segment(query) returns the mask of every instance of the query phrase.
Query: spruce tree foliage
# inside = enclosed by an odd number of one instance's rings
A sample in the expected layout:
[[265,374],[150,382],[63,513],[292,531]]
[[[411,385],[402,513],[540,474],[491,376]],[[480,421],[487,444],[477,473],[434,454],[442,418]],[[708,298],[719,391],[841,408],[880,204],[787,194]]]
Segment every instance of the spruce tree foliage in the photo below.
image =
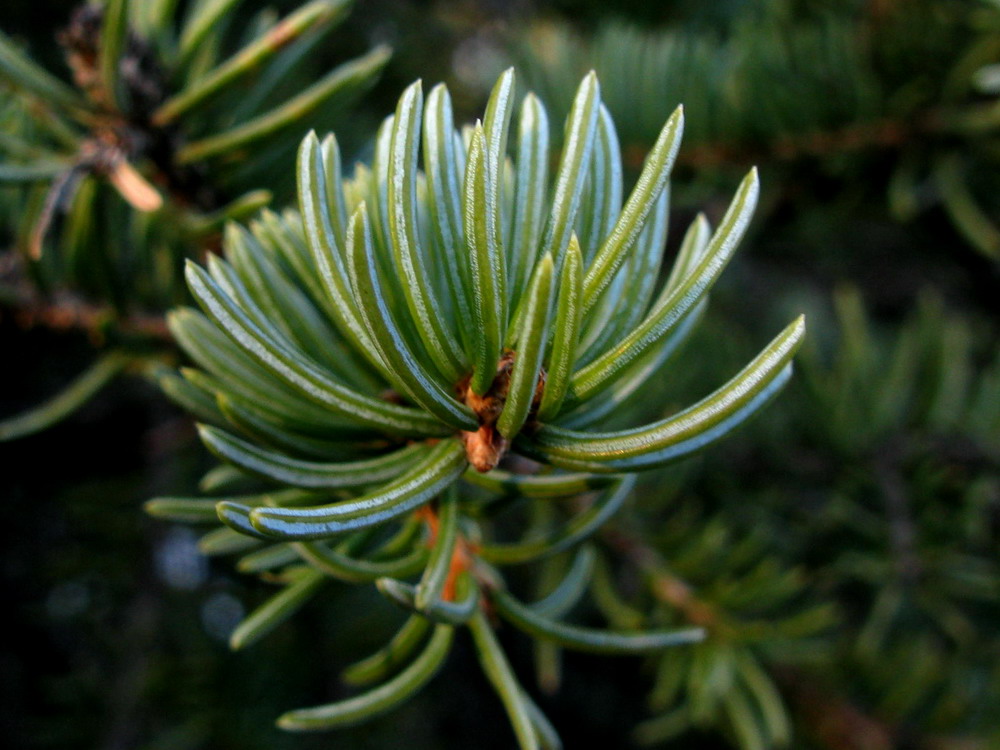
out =
[[[1000,384],[996,360],[995,269],[965,248],[943,220],[940,158],[976,200],[954,203],[960,216],[990,216],[994,176],[991,120],[996,2],[799,1],[786,3],[671,4],[677,35],[711,41],[721,68],[770,65],[711,90],[727,106],[700,121],[698,91],[686,91],[686,141],[675,162],[667,267],[697,206],[718,222],[726,206],[701,200],[731,190],[748,164],[762,161],[765,192],[744,248],[695,326],[657,372],[556,421],[589,417],[571,428],[612,432],[673,415],[722,373],[735,372],[790,310],[809,310],[810,334],[782,402],[697,457],[642,473],[616,512],[607,492],[619,477],[532,463],[518,452],[538,426],[545,388],[499,468],[458,478],[459,540],[491,548],[501,561],[474,557],[495,642],[483,628],[475,641],[490,655],[501,642],[511,670],[487,666],[489,676],[512,676],[555,721],[568,745],[644,743],[653,747],[984,750],[1000,744],[997,539],[1000,502]],[[428,561],[449,527],[446,495],[362,535],[282,543],[212,527],[216,500],[290,503],[319,492],[253,474],[224,460],[203,479],[204,496],[162,498],[149,506],[156,513],[203,524],[206,555],[238,557],[243,582],[220,560],[195,592],[170,591],[145,557],[160,559],[170,539],[193,540],[187,529],[137,521],[136,497],[192,494],[196,434],[149,394],[147,432],[133,416],[121,430],[123,393],[46,435],[2,448],[8,535],[0,560],[15,613],[5,664],[4,733],[13,744],[54,749],[110,744],[105,729],[131,731],[137,746],[303,748],[319,743],[395,747],[402,732],[414,747],[511,746],[512,736],[489,720],[490,693],[464,625],[433,640],[443,609],[417,616],[414,606]],[[240,391],[243,375],[227,358],[261,369],[206,316],[176,312],[197,369],[155,370],[162,385],[213,431],[271,453],[311,462],[361,462],[423,441],[358,435],[356,424],[329,424],[327,407],[260,385]],[[276,207],[229,231],[230,274],[253,295],[264,294],[272,338],[314,352],[316,311],[340,355],[363,350],[343,343],[298,210],[283,211]],[[525,635],[488,607],[493,580],[548,620],[625,633],[701,628],[702,640],[624,660],[594,659]],[[581,74],[596,64],[603,81],[601,103],[615,114],[626,184],[671,111],[650,95],[615,104],[618,93],[650,79],[669,92],[679,79],[641,68],[614,83],[595,46],[563,84],[543,91],[552,124],[569,108]],[[379,711],[418,682],[448,644],[444,675],[390,716],[329,738],[267,733],[268,719],[289,706],[342,697],[392,683],[360,708]],[[23,407],[10,385],[45,379],[73,354],[54,351],[34,370],[19,364],[43,332],[14,330],[5,288],[0,323],[8,359],[5,403]],[[0,435],[25,434],[67,412],[136,358],[113,352],[46,408],[0,426]],[[221,658],[225,627],[208,623],[207,608],[219,596],[250,598],[279,592],[230,636],[235,646],[254,651]],[[0,132],[34,144],[38,126],[24,96],[0,97]],[[31,236],[23,183],[0,184],[0,224]],[[149,353],[148,336],[121,317],[92,327],[132,352]],[[427,170],[417,173],[418,237],[435,228]],[[568,474],[580,481],[557,498],[525,497],[523,478],[561,482]],[[980,128],[945,132],[923,127],[927,113],[967,114]],[[399,406],[416,405],[377,373],[358,390]],[[863,294],[838,292],[832,317],[822,306],[829,277],[867,282]],[[289,153],[246,189],[295,182]],[[880,142],[880,111],[914,126],[900,141]],[[371,211],[372,172],[363,167],[344,183]],[[501,206],[513,205],[520,154],[514,142]],[[900,216],[919,209],[921,220],[904,226],[879,219],[885,195]],[[427,69],[404,55],[407,41],[389,33],[406,79]],[[77,615],[58,614],[53,605],[72,590],[86,594]],[[394,307],[420,353],[405,296],[397,286]],[[322,563],[305,561],[298,546],[317,542],[332,550]],[[334,489],[333,501],[353,501],[384,482],[373,475],[373,487]],[[473,18],[453,13],[446,23],[476,34],[486,10]],[[740,80],[755,91],[754,105],[713,123],[742,102]],[[561,133],[550,128],[549,173],[558,169]],[[336,681],[327,678],[348,659],[375,651]],[[212,43],[235,49],[240,21]],[[345,355],[316,366],[366,370]],[[647,53],[621,39],[622,64]],[[556,743],[526,699],[542,743]],[[303,301],[298,318],[270,297]],[[207,162],[205,176],[228,174],[228,162]],[[56,222],[42,262],[49,263],[62,225]],[[537,553],[551,543],[555,551],[519,564],[508,559]],[[433,287],[449,305],[448,276]],[[348,722],[357,704],[334,708]],[[415,41],[429,32],[409,22]],[[468,128],[456,156],[473,142]],[[413,567],[377,568],[404,559]],[[925,283],[941,294],[916,295]],[[106,238],[119,242],[123,221]],[[787,262],[793,244],[802,263]]]
[[161,319],[164,309],[187,299],[182,274],[184,258],[199,257],[217,243],[226,220],[249,217],[273,199],[273,186],[286,201],[273,172],[292,155],[304,127],[331,119],[376,80],[390,53],[382,46],[316,77],[307,60],[349,10],[349,0],[313,0],[283,17],[265,10],[247,22],[239,18],[239,0],[198,0],[181,9],[175,2],[109,0],[80,5],[58,37],[73,84],[37,64],[9,37],[0,31],[0,92],[3,96],[0,174],[5,233],[10,230],[13,246],[3,257],[4,301],[22,309],[26,318],[59,327],[79,327],[117,345],[50,402],[0,425],[0,440],[18,437],[52,424],[83,403],[128,363],[127,351],[139,360],[169,335]]
[[[189,262],[188,284],[202,311],[180,308],[169,318],[173,334],[200,368],[161,372],[161,385],[199,419],[201,439],[226,467],[206,478],[210,489],[223,492],[249,475],[263,482],[260,490],[209,499],[164,497],[148,503],[151,514],[183,520],[222,520],[226,527],[205,538],[209,548],[243,551],[240,568],[279,577],[285,587],[235,630],[233,647],[246,647],[293,613],[330,579],[370,583],[410,615],[387,649],[347,671],[348,682],[381,685],[346,701],[285,714],[278,725],[295,731],[336,727],[384,712],[417,691],[444,663],[457,627],[468,627],[486,675],[507,710],[520,747],[555,747],[558,739],[513,674],[489,620],[494,615],[553,648],[574,648],[602,653],[642,653],[699,641],[705,632],[697,627],[598,630],[562,621],[590,586],[595,550],[586,542],[634,495],[634,472],[666,465],[714,442],[751,416],[785,384],[805,327],[797,318],[728,382],[699,401],[659,421],[611,432],[595,428],[647,380],[656,376],[703,311],[710,291],[744,234],[758,198],[756,171],[746,175],[717,229],[701,215],[691,224],[668,278],[657,284],[665,243],[670,176],[684,125],[680,108],[668,119],[626,199],[615,127],[592,73],[581,82],[565,125],[565,145],[550,176],[549,116],[533,93],[516,105],[514,73],[508,69],[493,88],[483,120],[456,131],[447,87],[438,84],[425,99],[420,81],[408,87],[376,135],[375,160],[344,179],[336,138],[308,135],[298,154],[299,213],[266,214],[246,228],[231,223],[226,232],[226,259],[210,256],[206,269]],[[510,590],[504,570],[574,552],[573,563],[530,605]],[[509,539],[511,509],[528,516]],[[508,133],[518,134],[508,157]]]

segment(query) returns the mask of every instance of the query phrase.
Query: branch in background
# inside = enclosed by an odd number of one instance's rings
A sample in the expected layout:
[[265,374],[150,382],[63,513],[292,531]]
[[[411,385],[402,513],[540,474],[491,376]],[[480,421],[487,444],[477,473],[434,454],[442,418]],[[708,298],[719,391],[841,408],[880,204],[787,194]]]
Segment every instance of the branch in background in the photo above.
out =
[[985,741],[967,737],[934,735],[915,737],[908,733],[906,728],[890,724],[868,715],[844,697],[826,688],[807,673],[793,669],[778,669],[775,673],[783,692],[794,706],[795,712],[807,726],[811,739],[827,750],[893,750],[904,747],[920,750],[986,750],[990,745]]
[[671,573],[662,556],[640,537],[627,531],[619,525],[606,527],[602,532],[602,538],[617,552],[648,577],[651,591],[656,598],[680,611],[689,622],[704,627],[714,633],[726,630],[727,626],[721,613],[711,604],[697,597],[692,587],[679,577]]
[[834,694],[801,671],[790,669],[777,669],[774,673],[789,701],[812,737],[822,747],[832,750],[892,750],[898,746],[896,732],[881,722],[869,716],[841,696]]
[[0,276],[7,277],[0,288],[0,316],[7,312],[20,328],[43,327],[58,331],[84,331],[92,341],[101,342],[111,328],[123,334],[137,336],[164,342],[174,341],[161,315],[138,312],[122,315],[109,306],[87,301],[71,293],[62,291],[50,296],[45,296],[22,278],[18,279],[19,261],[12,253],[5,264],[8,268],[0,269]]
[[110,307],[86,302],[67,294],[48,301],[41,298],[21,301],[14,312],[14,318],[23,329],[40,326],[56,330],[80,330],[86,332],[90,338],[99,340],[110,324],[124,333],[138,335],[171,343],[172,338],[162,316],[147,314],[135,313],[119,317]]
[[884,449],[875,461],[875,476],[882,493],[888,520],[889,540],[898,576],[904,586],[916,583],[921,576],[922,565],[916,549],[917,528],[911,509],[905,481],[898,467],[899,462],[898,451],[890,446]]
[[853,123],[841,128],[832,130],[783,135],[770,142],[757,144],[743,143],[706,143],[694,145],[679,156],[679,161],[685,165],[701,168],[776,160],[789,161],[809,157],[823,157],[872,148],[896,148],[934,129],[933,124],[939,122],[936,117],[928,116],[916,123],[885,119],[864,123]]

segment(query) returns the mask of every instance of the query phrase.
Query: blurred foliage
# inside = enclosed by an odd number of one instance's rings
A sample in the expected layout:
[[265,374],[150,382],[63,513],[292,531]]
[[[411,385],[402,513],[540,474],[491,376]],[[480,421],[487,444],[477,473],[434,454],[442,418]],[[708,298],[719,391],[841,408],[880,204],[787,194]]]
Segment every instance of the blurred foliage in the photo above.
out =
[[680,161],[708,180],[696,194],[699,200],[718,189],[709,166],[722,173],[749,161],[758,164],[772,180],[772,197],[804,204],[797,186],[806,175],[824,174],[837,182],[837,199],[858,202],[855,191],[886,205],[900,221],[938,206],[947,212],[960,236],[990,259],[1000,261],[1000,207],[996,202],[1000,164],[997,160],[998,109],[995,62],[1000,43],[1000,8],[980,0],[920,0],[916,2],[779,2],[747,2],[718,25],[675,23],[657,31],[620,23],[603,24],[590,34],[582,34],[566,22],[540,22],[510,30],[510,52],[532,88],[559,111],[565,111],[568,82],[592,67],[609,85],[608,108],[623,125],[620,136],[627,153],[630,147],[638,153],[656,137],[657,123],[679,103],[685,106],[689,137]]
[[[278,166],[291,156],[302,126],[331,120],[359,92],[370,85],[389,55],[383,47],[321,75],[310,60],[311,53],[323,44],[331,27],[346,14],[347,1],[315,0],[282,17],[265,8],[250,18],[236,16],[237,2],[194,2],[182,11],[172,2],[151,3],[112,0],[78,6],[56,36],[71,83],[36,63],[6,34],[0,35],[0,80],[4,93],[4,133],[0,145],[0,184],[24,186],[20,191],[5,190],[16,246],[26,267],[20,272],[42,289],[69,287],[125,313],[137,307],[158,309],[184,298],[178,275],[181,262],[215,244],[223,221],[248,216],[274,198],[284,203],[291,194]],[[4,279],[16,289],[19,278]]]
[[[797,420],[803,445],[813,447],[820,462],[846,468],[829,477],[819,511],[810,519],[794,514],[790,518],[813,549],[839,549],[837,556],[820,561],[814,551],[802,550],[849,614],[834,660],[844,689],[903,737],[926,743],[932,736],[969,735],[988,746],[1000,733],[994,713],[983,709],[1000,701],[999,644],[990,625],[1000,613],[1000,440],[1000,352],[978,344],[973,321],[946,312],[934,295],[925,295],[895,335],[883,336],[872,330],[856,292],[844,289],[834,298],[841,337],[831,360],[815,352],[802,363],[808,394]],[[816,430],[822,415],[827,429]]]
[[[837,606],[838,626],[825,632],[824,644],[791,670],[780,661],[775,673],[797,721],[800,737],[812,739],[817,747],[991,747],[1000,728],[990,707],[1000,700],[997,666],[998,644],[992,625],[1000,605],[1000,563],[997,556],[1000,528],[1000,388],[994,321],[946,311],[935,294],[927,292],[895,331],[872,323],[855,289],[843,288],[834,295],[835,316],[820,320],[800,362],[801,385],[789,395],[794,402],[745,438],[742,458],[729,473],[710,455],[691,484],[706,483],[702,498],[722,513],[742,518],[768,537],[786,564],[796,564],[812,582],[810,598]],[[752,463],[760,476],[780,477],[780,481],[748,486],[738,475]],[[827,716],[817,709],[817,701],[829,707]]]

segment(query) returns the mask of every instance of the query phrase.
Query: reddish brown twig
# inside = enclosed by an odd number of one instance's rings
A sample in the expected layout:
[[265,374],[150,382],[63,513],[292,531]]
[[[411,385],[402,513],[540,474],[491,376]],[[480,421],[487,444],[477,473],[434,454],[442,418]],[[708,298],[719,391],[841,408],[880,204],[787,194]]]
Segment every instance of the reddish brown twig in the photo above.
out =
[[174,342],[163,315],[137,312],[124,315],[115,312],[111,307],[86,301],[67,292],[60,292],[50,296],[42,296],[25,281],[7,288],[0,315],[7,314],[23,329],[42,327],[57,331],[82,331],[92,340],[99,343],[105,339],[108,332],[112,330],[125,335],[136,336],[162,342]]

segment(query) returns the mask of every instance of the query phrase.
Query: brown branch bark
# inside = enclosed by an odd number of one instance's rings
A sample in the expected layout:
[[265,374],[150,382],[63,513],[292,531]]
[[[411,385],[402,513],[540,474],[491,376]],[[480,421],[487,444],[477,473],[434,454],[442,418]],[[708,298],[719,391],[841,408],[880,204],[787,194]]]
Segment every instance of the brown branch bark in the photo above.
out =
[[[819,158],[836,154],[867,149],[895,149],[925,135],[947,131],[954,126],[953,120],[936,111],[928,111],[909,120],[882,118],[866,122],[855,122],[836,128],[781,135],[767,142],[716,141],[684,146],[678,156],[678,163],[693,168],[714,168],[724,165],[739,165],[771,160],[788,161],[804,158]],[[635,168],[641,167],[647,151],[647,144],[633,144],[626,145],[624,156],[626,163]]]
[[138,312],[122,315],[109,306],[90,302],[68,292],[58,292],[52,295],[41,295],[27,280],[21,279],[5,286],[0,301],[0,316],[7,315],[22,329],[41,327],[57,331],[82,331],[93,341],[101,342],[110,331],[172,344],[173,338],[162,315]]
[[662,557],[639,537],[618,526],[608,526],[604,528],[601,533],[603,539],[608,545],[648,578],[651,592],[657,599],[678,609],[689,622],[717,633],[726,631],[729,627],[723,614],[710,603],[699,598],[689,584],[671,572]]
[[882,722],[865,714],[861,709],[802,671],[790,669],[772,670],[798,719],[819,745],[830,750],[893,750],[898,746],[896,732]]

